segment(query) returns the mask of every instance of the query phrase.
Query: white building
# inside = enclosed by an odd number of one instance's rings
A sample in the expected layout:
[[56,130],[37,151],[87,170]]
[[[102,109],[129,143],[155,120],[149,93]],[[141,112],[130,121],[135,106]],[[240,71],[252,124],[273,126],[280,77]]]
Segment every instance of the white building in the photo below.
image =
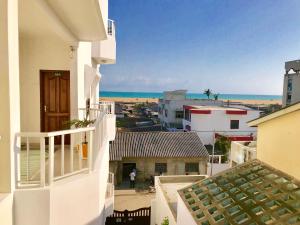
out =
[[252,140],[256,132],[256,128],[247,126],[247,122],[254,119],[259,118],[259,111],[244,107],[239,108],[235,107],[206,106],[184,105],[184,113],[183,126],[184,130],[189,131],[193,131],[197,132],[200,137],[202,141],[205,145],[209,144],[213,144],[214,140],[214,136],[220,135],[224,135],[228,136],[232,140]]
[[[293,61],[289,61],[285,63],[285,70],[286,72],[284,76],[283,96],[282,103],[284,108],[286,106],[300,101],[300,73],[299,75],[300,69],[300,60],[295,60]],[[292,71],[291,73],[289,72]]]
[[255,141],[233,141],[232,143],[231,141],[230,156],[230,167],[236,166],[236,165],[244,163],[254,159],[256,159],[257,151],[256,153],[256,148],[257,142]]
[[[108,19],[108,0],[89,0],[81,1],[65,0],[61,1],[55,0],[0,0],[0,100],[1,104],[0,119],[0,224],[9,225],[104,224],[105,216],[113,211],[113,192],[112,175],[109,176],[109,142],[115,138],[115,119],[113,103],[103,103],[98,106],[99,82],[101,78],[100,64],[114,64],[116,57],[116,47],[114,22]],[[83,117],[87,101],[92,108],[88,119],[96,119],[95,123],[86,128],[70,129],[64,126],[66,121]],[[89,151],[85,156],[86,145]]]
[[187,96],[187,91],[185,90],[177,90],[175,91],[166,91],[165,90],[163,99],[159,99],[159,113],[158,118],[159,118],[162,125],[166,128],[173,129],[173,128],[178,129],[183,129],[182,125],[183,115],[183,106],[186,105],[216,105],[220,106],[223,105],[223,101],[220,101],[208,99],[188,99]]

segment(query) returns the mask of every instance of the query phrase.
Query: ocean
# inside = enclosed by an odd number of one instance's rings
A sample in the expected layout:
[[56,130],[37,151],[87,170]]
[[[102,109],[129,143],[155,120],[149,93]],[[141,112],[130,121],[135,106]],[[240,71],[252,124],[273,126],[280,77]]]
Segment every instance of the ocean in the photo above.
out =
[[[163,97],[163,93],[157,92],[124,92],[104,91],[100,91],[100,97],[105,97],[136,98],[161,98]],[[237,100],[235,99],[244,100],[281,100],[283,96],[279,95],[260,95],[240,94],[220,94],[218,99],[231,100]],[[207,98],[207,96],[203,94],[191,93],[187,93],[187,97],[191,99],[203,99]]]

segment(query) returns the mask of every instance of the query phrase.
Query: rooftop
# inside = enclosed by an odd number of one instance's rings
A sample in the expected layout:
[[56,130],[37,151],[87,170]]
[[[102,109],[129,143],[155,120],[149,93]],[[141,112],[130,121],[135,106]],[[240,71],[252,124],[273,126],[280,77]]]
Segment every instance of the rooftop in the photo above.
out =
[[142,157],[157,158],[174,157],[178,158],[195,157],[207,157],[209,156],[207,151],[200,139],[198,135],[194,132],[117,132],[115,140],[110,145],[110,161],[119,161],[126,157]]
[[253,160],[196,183],[179,191],[179,194],[195,220],[197,224],[203,225],[216,224],[231,224],[235,225],[240,224],[250,225],[261,224],[300,224],[300,182],[286,174],[258,160]]
[[293,112],[298,111],[300,110],[300,102],[297,102],[293,104],[285,107],[277,111],[264,116],[254,120],[248,122],[248,125],[251,126],[256,126],[260,124],[268,121],[285,115]]
[[189,106],[185,106],[188,107],[192,110],[222,110],[220,111],[233,110],[239,111],[252,110],[249,108],[245,107],[241,108],[235,107],[230,107],[214,106],[203,106],[195,105],[191,105]]

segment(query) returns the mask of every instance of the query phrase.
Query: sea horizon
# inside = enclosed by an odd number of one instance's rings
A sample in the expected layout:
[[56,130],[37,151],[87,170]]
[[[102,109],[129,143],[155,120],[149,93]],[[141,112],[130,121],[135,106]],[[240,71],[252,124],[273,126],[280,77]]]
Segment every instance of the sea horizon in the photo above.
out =
[[[115,91],[100,91],[99,93],[100,97],[122,98],[162,98],[163,96],[163,92],[135,92]],[[219,93],[219,99],[228,100],[280,100],[282,99],[282,95],[265,95],[245,94],[223,94]],[[201,99],[206,98],[208,97],[204,94],[198,93],[192,93],[188,92],[187,94],[187,98],[192,99]]]

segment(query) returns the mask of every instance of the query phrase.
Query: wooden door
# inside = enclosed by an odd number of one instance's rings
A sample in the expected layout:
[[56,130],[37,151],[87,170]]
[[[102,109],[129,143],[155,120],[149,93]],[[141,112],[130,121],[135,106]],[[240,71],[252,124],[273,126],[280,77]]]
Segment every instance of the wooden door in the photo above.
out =
[[[41,115],[41,132],[47,132],[56,131],[68,129],[66,126],[66,121],[70,120],[70,71],[40,71],[40,77]],[[55,144],[60,144],[61,140],[61,137],[55,137]],[[67,135],[65,138],[65,143],[68,144],[70,139]]]

